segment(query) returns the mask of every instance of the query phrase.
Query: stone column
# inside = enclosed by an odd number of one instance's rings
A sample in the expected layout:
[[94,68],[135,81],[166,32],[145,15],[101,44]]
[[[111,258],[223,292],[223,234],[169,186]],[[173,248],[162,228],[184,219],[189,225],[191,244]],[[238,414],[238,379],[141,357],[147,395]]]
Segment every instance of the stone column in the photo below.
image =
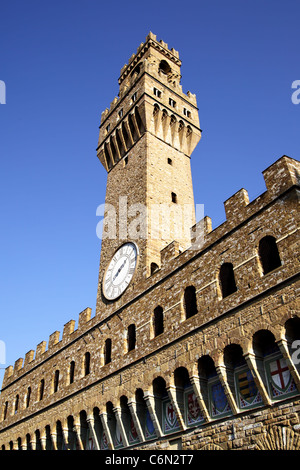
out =
[[144,394],[144,398],[152,420],[155,430],[157,437],[159,438],[163,436],[163,433],[157,416],[155,412],[155,408],[154,395],[150,394],[147,390]]
[[96,450],[100,450],[100,444],[98,441],[97,436],[95,430],[95,421],[93,416],[92,415],[88,415],[90,416],[87,416],[87,421],[89,428],[91,434],[94,442],[95,444]]
[[271,405],[271,401],[269,396],[263,379],[260,374],[256,364],[255,358],[255,354],[251,352],[248,352],[244,354],[245,359],[250,370],[252,374],[256,385],[262,397],[263,403],[266,405]]
[[113,409],[116,419],[117,423],[119,427],[122,438],[122,440],[124,447],[128,447],[129,443],[128,442],[127,436],[123,423],[121,415],[121,409],[120,407],[116,407]]
[[167,389],[168,395],[170,399],[175,413],[180,427],[183,432],[186,428],[186,426],[184,421],[184,417],[182,413],[183,404],[178,402],[176,395],[176,386],[172,385],[170,385]]
[[216,366],[217,373],[221,383],[224,389],[224,391],[230,406],[233,414],[237,414],[239,411],[227,380],[226,373],[226,369],[225,365],[220,364]]
[[111,435],[107,420],[107,413],[105,412],[101,413],[100,414],[100,418],[107,440],[109,448],[109,450],[114,450],[113,440]]
[[134,399],[130,400],[132,401],[128,401],[128,404],[130,411],[134,424],[136,430],[140,441],[141,442],[145,441],[145,438],[144,433],[137,415],[137,405]]
[[75,432],[76,437],[80,450],[84,450],[84,447],[81,438],[80,433],[81,427],[80,423],[74,423],[73,431]]
[[190,380],[192,384],[193,390],[195,394],[199,404],[202,414],[204,418],[205,422],[207,422],[211,421],[207,407],[201,391],[200,382],[200,378],[197,376],[192,376],[191,375]]

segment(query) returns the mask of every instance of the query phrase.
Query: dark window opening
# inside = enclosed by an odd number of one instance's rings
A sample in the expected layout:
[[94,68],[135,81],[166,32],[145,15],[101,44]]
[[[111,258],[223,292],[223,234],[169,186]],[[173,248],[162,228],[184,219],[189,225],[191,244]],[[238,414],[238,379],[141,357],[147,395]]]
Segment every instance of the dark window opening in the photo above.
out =
[[55,371],[54,380],[54,390],[53,388],[54,393],[56,393],[58,389],[59,379],[59,371],[57,370]]
[[28,387],[26,401],[26,408],[28,408],[30,403],[31,393],[31,387]]
[[170,74],[171,70],[171,68],[167,61],[163,60],[162,60],[159,65],[159,71],[163,72],[165,74]]
[[264,275],[272,271],[278,267],[281,266],[281,262],[276,242],[275,238],[271,236],[266,236],[260,240],[259,247],[259,253]]
[[44,392],[44,388],[45,382],[43,378],[40,383],[39,396],[39,397],[40,402],[43,398]]
[[128,351],[134,350],[136,345],[136,329],[134,324],[130,324],[128,328]]
[[109,338],[105,340],[104,355],[104,364],[107,364],[111,362],[111,339]]
[[194,286],[189,286],[185,289],[184,296],[184,306],[185,310],[186,318],[187,319],[194,315],[198,312],[197,307],[196,295],[196,291]]
[[73,361],[71,361],[70,366],[70,383],[71,385],[74,381],[75,369],[75,362]]
[[177,203],[177,195],[176,194],[172,192],[171,195],[171,199],[173,203]]
[[15,407],[15,414],[18,410],[19,402],[19,395],[16,396]]
[[230,263],[225,263],[221,266],[219,276],[221,286],[222,296],[224,298],[235,292],[236,292],[237,288],[236,286],[233,268],[233,265]]
[[160,98],[161,96],[161,91],[154,87],[153,90],[153,92],[155,96]]
[[163,308],[160,306],[159,306],[154,309],[154,335],[155,337],[163,333],[164,331],[164,327]]
[[172,165],[172,159],[171,158],[167,158],[169,159],[167,160],[169,165]]
[[7,417],[8,405],[8,401],[6,401],[5,404],[3,417],[4,421]]
[[151,271],[151,275],[152,275],[157,271],[159,270],[159,267],[156,263],[152,262],[150,267]]
[[88,352],[86,352],[84,358],[84,374],[85,376],[89,374],[90,372],[90,353]]

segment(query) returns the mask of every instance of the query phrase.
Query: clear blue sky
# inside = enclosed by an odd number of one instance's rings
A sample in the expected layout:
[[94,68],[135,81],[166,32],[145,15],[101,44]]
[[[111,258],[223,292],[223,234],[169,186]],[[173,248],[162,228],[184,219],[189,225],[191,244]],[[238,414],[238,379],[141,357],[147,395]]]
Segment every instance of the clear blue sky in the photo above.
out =
[[248,190],[250,201],[265,190],[262,171],[284,154],[299,159],[299,139],[300,105],[291,103],[292,81],[300,79],[299,60],[299,30],[300,4],[298,0],[221,0],[159,1],[143,2],[139,0],[106,2],[98,0],[2,0],[0,7],[0,79],[6,83],[6,105],[0,105],[0,187],[1,207],[0,258],[0,338],[6,345],[6,367],[58,330],[62,332],[64,324],[71,319],[78,320],[78,313],[88,306],[95,310],[101,240],[96,237],[96,207],[105,201],[106,174],[95,155],[101,114],[118,93],[118,79],[120,70],[150,31],[179,51],[182,62],[182,90],[196,93],[203,137],[192,157],[193,182],[196,202],[205,204],[205,214],[211,216],[214,228],[225,220],[223,202],[242,187]]

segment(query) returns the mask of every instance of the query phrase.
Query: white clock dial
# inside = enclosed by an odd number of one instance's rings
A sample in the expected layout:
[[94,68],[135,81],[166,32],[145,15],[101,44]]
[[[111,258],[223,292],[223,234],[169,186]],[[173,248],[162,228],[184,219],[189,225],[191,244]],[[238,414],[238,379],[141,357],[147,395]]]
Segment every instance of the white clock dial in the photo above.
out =
[[109,300],[113,300],[120,296],[125,290],[129,284],[133,276],[136,267],[138,254],[136,244],[129,242],[123,245],[117,250],[109,264],[103,279],[103,295]]

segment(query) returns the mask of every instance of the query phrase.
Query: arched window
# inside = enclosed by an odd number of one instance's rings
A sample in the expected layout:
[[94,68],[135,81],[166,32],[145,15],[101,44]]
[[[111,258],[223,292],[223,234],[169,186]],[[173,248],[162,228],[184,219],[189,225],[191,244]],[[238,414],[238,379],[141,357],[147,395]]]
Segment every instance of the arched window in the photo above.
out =
[[154,337],[155,337],[163,333],[164,329],[164,323],[163,312],[163,308],[160,306],[159,306],[154,309],[153,325],[154,333]]
[[54,376],[54,381],[53,392],[56,393],[58,389],[59,379],[59,370],[56,370]]
[[40,382],[39,393],[39,400],[41,401],[43,398],[44,394],[44,390],[45,382],[43,378]]
[[161,60],[160,64],[159,65],[159,71],[160,71],[167,75],[171,73],[171,68],[167,61],[165,60]]
[[176,396],[178,403],[181,403],[185,423],[188,426],[194,426],[202,422],[204,418],[200,409],[198,401],[193,389],[192,384],[190,380],[188,370],[184,367],[180,367],[174,370],[174,382],[176,389]]
[[260,330],[253,335],[253,351],[254,351],[257,368],[264,377],[264,382],[267,383],[268,392],[272,400],[279,400],[298,393],[295,383],[291,374],[287,363],[275,341],[274,335],[268,330]]
[[15,413],[17,413],[19,404],[19,395],[16,396],[15,405]]
[[185,289],[184,296],[184,306],[186,319],[187,319],[196,314],[198,310],[197,311],[196,291],[194,286],[189,286]]
[[134,324],[130,324],[128,328],[127,338],[128,348],[128,352],[135,349],[136,343],[136,329]]
[[252,373],[249,368],[243,355],[243,351],[240,345],[232,343],[226,346],[224,350],[224,362],[227,382],[231,390],[233,396],[236,396],[236,398],[239,409],[243,410],[258,406],[262,403],[262,398],[258,390]]
[[107,364],[111,362],[111,340],[109,337],[107,340],[106,338],[104,349],[104,364]]
[[90,372],[90,353],[88,352],[86,352],[84,356],[84,374],[85,376],[89,374]]
[[150,266],[151,271],[151,275],[152,275],[157,271],[159,270],[159,267],[156,263],[152,262]]
[[26,408],[28,408],[30,403],[31,393],[31,387],[28,387],[26,399]]
[[233,265],[230,263],[223,263],[220,269],[219,276],[222,294],[223,299],[224,298],[233,293],[236,292],[237,288],[236,286],[233,268]]
[[75,369],[75,362],[73,361],[71,361],[70,365],[70,369],[69,376],[70,383],[71,385],[74,381]]
[[3,415],[3,419],[4,421],[7,417],[8,405],[8,401],[6,401],[4,407]]
[[281,262],[276,242],[275,238],[271,236],[266,236],[260,240],[259,245],[259,255],[262,266],[263,272],[265,275],[281,265]]
[[222,384],[220,381],[213,359],[209,355],[205,355],[200,357],[198,361],[198,367],[200,387],[207,409],[212,419],[215,419],[221,417],[226,416],[232,413]]

